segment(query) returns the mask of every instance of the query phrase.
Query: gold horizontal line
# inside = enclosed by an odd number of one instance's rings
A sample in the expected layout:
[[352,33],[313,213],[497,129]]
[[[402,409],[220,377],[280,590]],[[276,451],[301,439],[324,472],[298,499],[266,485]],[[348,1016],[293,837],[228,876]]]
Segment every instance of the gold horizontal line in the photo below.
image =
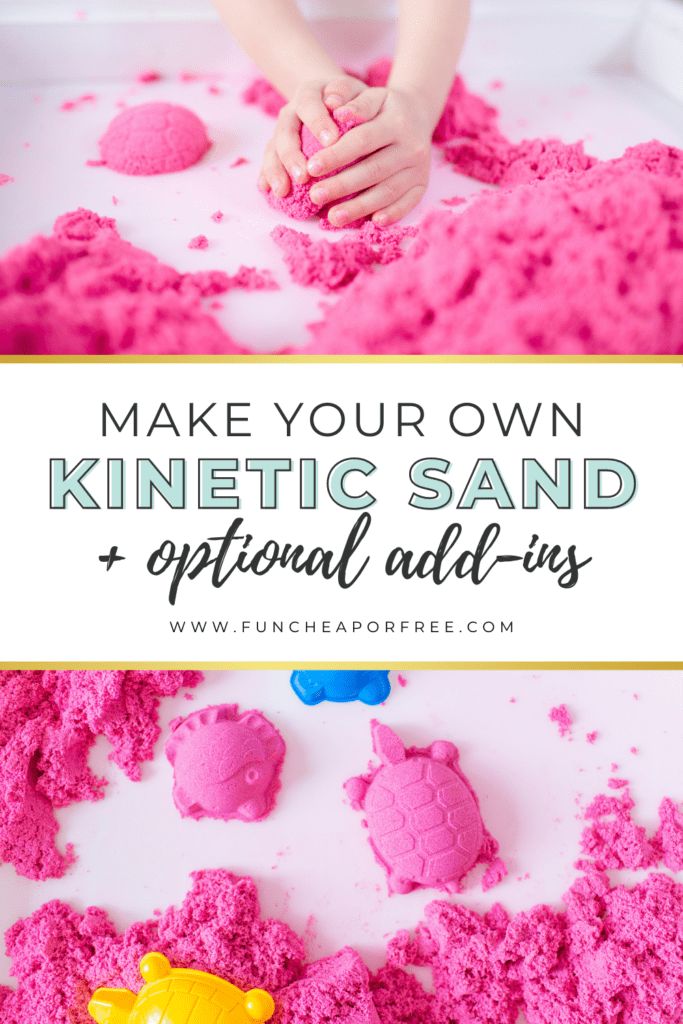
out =
[[309,355],[275,355],[271,353],[247,355],[138,355],[117,356],[95,355],[53,355],[49,356],[29,355],[0,355],[0,364],[158,364],[162,363],[199,364],[271,364],[292,363],[297,364],[360,363],[399,364],[404,363],[445,364],[449,363],[498,364],[533,364],[537,363],[578,364],[683,364],[683,355],[553,355],[538,356],[530,355]]
[[501,661],[409,662],[393,663],[385,661],[373,662],[341,661],[329,662],[282,661],[258,662],[254,661],[178,662],[148,662],[132,661],[90,662],[60,661],[56,662],[0,662],[0,670],[231,670],[391,670],[396,671],[419,670],[505,670],[592,671],[596,670],[615,671],[683,671],[683,661]]

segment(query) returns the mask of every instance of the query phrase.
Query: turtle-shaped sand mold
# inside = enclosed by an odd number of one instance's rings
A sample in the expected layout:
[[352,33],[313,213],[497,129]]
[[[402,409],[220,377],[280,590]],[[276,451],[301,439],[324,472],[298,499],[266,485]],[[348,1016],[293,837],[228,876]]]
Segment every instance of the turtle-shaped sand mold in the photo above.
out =
[[255,989],[245,992],[225,980],[198,970],[173,969],[165,956],[157,952],[147,954],[140,963],[140,972],[145,983],[138,995],[125,989],[97,989],[88,1006],[89,1015],[99,1024],[255,1024],[263,1024],[273,1016],[275,1006],[271,995],[263,989]]
[[260,711],[252,710],[240,714],[237,705],[221,705],[199,710],[171,724],[172,733],[166,744],[166,754],[174,770],[173,800],[183,817],[199,818],[208,817],[226,820],[237,819],[247,822],[261,820],[272,811],[280,784],[279,778],[286,748],[283,738],[273,725]]
[[459,768],[457,748],[450,742],[439,740],[426,749],[407,748],[390,728],[375,721],[372,725],[373,748],[383,763],[366,775],[346,781],[345,790],[354,808],[365,812],[370,844],[377,859],[387,873],[390,893],[407,893],[418,887],[431,887],[453,892],[461,891],[463,877],[479,861],[491,861],[497,850],[497,844],[484,828],[476,795]]
[[312,671],[298,670],[292,673],[291,680],[292,689],[304,704],[311,706],[327,701],[337,703],[345,703],[358,700],[367,705],[375,705],[383,703],[390,695],[391,687],[388,671],[340,671]]

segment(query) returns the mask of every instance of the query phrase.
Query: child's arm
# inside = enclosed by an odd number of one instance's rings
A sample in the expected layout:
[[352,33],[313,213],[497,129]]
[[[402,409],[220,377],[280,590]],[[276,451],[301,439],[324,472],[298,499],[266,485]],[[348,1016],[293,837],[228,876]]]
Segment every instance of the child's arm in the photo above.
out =
[[401,0],[398,47],[387,89],[368,89],[342,108],[365,122],[308,162],[309,173],[316,177],[331,173],[357,160],[361,162],[314,187],[311,193],[313,201],[322,205],[359,192],[354,198],[338,205],[329,218],[337,227],[372,214],[375,222],[383,226],[397,221],[419,203],[427,187],[431,162],[431,137],[441,115],[464,43],[469,17],[469,0]]
[[335,103],[324,104],[323,93],[327,86],[330,95],[340,95],[342,102],[354,99],[364,87],[363,83],[346,75],[315,38],[298,8],[294,0],[215,0],[218,9],[233,35],[270,81],[289,101],[280,114],[275,135],[267,149],[259,183],[264,192],[271,188],[280,196],[288,195],[292,178],[302,184],[308,180],[306,162],[301,152],[300,137],[301,123],[305,124],[325,147],[338,139],[339,131],[329,112]]

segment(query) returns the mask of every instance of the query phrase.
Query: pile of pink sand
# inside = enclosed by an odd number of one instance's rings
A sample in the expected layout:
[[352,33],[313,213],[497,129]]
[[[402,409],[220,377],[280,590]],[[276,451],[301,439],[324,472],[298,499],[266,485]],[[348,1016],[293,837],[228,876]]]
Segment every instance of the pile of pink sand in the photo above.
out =
[[668,876],[653,873],[633,887],[611,885],[606,874],[593,873],[576,881],[564,896],[565,908],[558,910],[543,904],[511,917],[498,904],[483,916],[458,905],[437,901],[426,907],[425,920],[414,936],[402,932],[389,944],[389,962],[395,966],[415,964],[431,967],[436,992],[432,1011],[413,1024],[444,1024],[455,1021],[470,1024],[515,1024],[521,1011],[529,1024],[679,1024],[683,1011],[683,962],[680,926],[683,913],[683,887]]
[[[512,917],[498,904],[483,916],[458,904],[437,900],[426,907],[424,920],[413,935],[401,931],[388,943],[388,965],[372,977],[356,952],[346,946],[333,956],[305,965],[303,943],[284,922],[261,919],[255,882],[219,870],[195,873],[194,884],[183,904],[118,933],[104,910],[91,907],[82,914],[59,902],[51,902],[9,930],[6,941],[18,990],[0,989],[3,1024],[87,1024],[88,997],[98,985],[139,989],[138,960],[151,949],[166,953],[173,965],[207,970],[246,988],[262,985],[273,992],[277,1005],[276,1022],[286,1024],[515,1024],[521,1011],[529,1024],[679,1024],[683,1013],[683,955],[682,951],[683,887],[668,876],[652,873],[633,887],[611,885],[607,875],[594,871],[573,883],[560,910],[542,904]],[[435,995],[429,994],[405,968],[414,964],[431,968]]]
[[244,353],[204,309],[202,299],[238,288],[254,290],[277,287],[268,273],[243,267],[233,276],[223,272],[182,274],[119,237],[115,221],[82,208],[57,219],[51,237],[38,236],[0,259],[0,354],[26,353],[47,354],[165,354],[190,352],[215,353]]
[[107,782],[93,774],[87,761],[97,737],[104,736],[111,746],[110,758],[132,781],[141,779],[141,762],[151,759],[159,732],[157,710],[161,698],[174,695],[183,687],[195,687],[201,678],[201,673],[176,671],[39,671],[0,673],[0,861],[13,864],[18,873],[35,880],[62,876],[75,857],[70,845],[63,853],[55,846],[59,829],[54,810],[84,800],[102,799]]
[[585,810],[584,817],[589,823],[582,833],[581,850],[584,857],[576,863],[578,869],[618,870],[622,869],[639,870],[655,867],[661,863],[673,871],[683,871],[683,813],[670,798],[664,799],[659,808],[659,829],[651,836],[644,827],[633,821],[631,813],[635,806],[626,780],[610,779],[608,785],[616,794],[596,796]]
[[508,353],[677,353],[683,349],[683,152],[653,142],[628,151],[618,160],[598,164],[583,173],[554,176],[509,190],[483,194],[458,214],[436,212],[427,216],[415,243],[405,257],[377,274],[359,276],[313,328],[310,352],[371,354]]
[[[509,186],[543,179],[556,172],[569,173],[584,171],[595,163],[595,159],[585,154],[582,143],[567,144],[556,138],[541,139],[535,138],[514,143],[503,134],[499,127],[499,110],[468,89],[462,77],[458,74],[449,93],[442,116],[434,132],[433,142],[443,150],[446,158],[458,172],[490,184]],[[391,70],[391,60],[384,58],[374,63],[367,71],[364,78],[370,86],[386,86]]]
[[279,224],[273,231],[271,236],[281,249],[292,280],[300,285],[318,288],[330,293],[346,286],[362,272],[394,262],[404,255],[402,244],[405,239],[416,235],[416,229],[399,227],[386,229],[380,229],[371,222],[366,222],[357,231],[334,243],[325,239],[313,239],[307,234]]
[[100,154],[104,165],[123,174],[136,175],[150,175],[178,172],[196,164],[211,146],[204,124],[194,112],[180,105],[160,102],[127,107],[115,117],[100,140]]

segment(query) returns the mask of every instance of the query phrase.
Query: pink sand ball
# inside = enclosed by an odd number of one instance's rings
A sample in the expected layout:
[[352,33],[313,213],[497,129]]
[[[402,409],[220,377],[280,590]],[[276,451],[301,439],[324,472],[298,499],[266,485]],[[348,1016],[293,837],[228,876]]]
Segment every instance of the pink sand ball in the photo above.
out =
[[125,109],[114,118],[99,143],[101,158],[108,167],[121,173],[133,175],[151,175],[181,171],[197,163],[206,152],[211,144],[204,124],[193,112],[182,106],[160,102],[139,105]]
[[[316,183],[334,175],[328,174],[311,180],[303,185],[293,183],[290,191],[287,196],[283,198],[276,196],[273,192],[269,192],[267,196],[269,204],[275,209],[297,220],[306,220],[318,215],[323,218],[324,226],[330,226],[327,216],[332,206],[337,205],[341,200],[323,207],[320,207],[313,203],[310,197],[310,191]],[[323,148],[308,128],[304,125],[301,132],[301,141],[302,151],[307,160],[313,156]],[[342,136],[359,124],[356,120],[342,120],[334,116]],[[345,226],[350,227],[356,226],[356,222]],[[335,175],[347,168],[341,168]]]

